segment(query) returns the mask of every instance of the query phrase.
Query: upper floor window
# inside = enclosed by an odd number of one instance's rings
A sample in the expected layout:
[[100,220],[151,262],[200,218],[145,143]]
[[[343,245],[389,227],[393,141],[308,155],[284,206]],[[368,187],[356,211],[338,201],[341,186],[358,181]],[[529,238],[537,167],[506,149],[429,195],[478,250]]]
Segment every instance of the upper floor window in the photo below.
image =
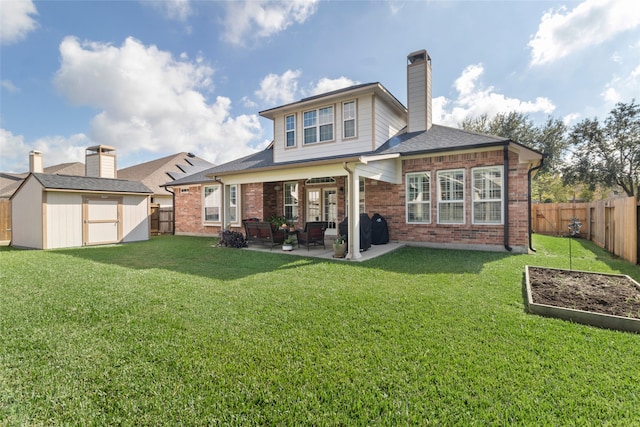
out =
[[437,172],[438,190],[438,223],[447,224],[464,224],[465,220],[464,195],[464,169],[458,169],[456,170],[446,170]]
[[304,141],[305,144],[309,144],[319,142],[330,141],[334,139],[334,122],[333,105],[315,110],[308,111],[303,113]]
[[204,186],[204,221],[220,221],[221,198],[220,185],[216,185],[212,186]]
[[287,147],[291,147],[295,146],[295,115],[290,115],[285,117],[285,146]]
[[502,224],[503,200],[503,193],[502,166],[490,167],[475,168],[472,173],[473,197],[472,214],[474,224]]
[[406,177],[406,219],[407,223],[431,223],[431,201],[430,172],[420,172],[418,173],[408,173]]
[[351,138],[356,136],[356,102],[354,101],[343,102],[343,138]]

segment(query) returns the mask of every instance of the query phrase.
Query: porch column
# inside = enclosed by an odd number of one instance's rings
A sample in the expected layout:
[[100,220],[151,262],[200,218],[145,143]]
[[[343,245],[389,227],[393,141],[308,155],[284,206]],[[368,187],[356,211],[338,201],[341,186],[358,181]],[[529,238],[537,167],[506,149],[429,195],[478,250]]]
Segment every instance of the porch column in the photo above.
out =
[[347,259],[358,259],[362,257],[360,250],[360,234],[359,193],[359,175],[356,166],[354,170],[348,174],[349,186],[349,209],[348,216],[349,220],[348,235],[348,252],[346,256]]

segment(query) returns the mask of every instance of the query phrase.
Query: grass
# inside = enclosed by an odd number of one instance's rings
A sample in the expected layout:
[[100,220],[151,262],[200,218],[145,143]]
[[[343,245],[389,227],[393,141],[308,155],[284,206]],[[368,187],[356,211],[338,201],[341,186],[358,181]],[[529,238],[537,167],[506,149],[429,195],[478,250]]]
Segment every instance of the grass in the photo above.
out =
[[[213,247],[213,238],[159,237],[146,242],[118,246],[51,251],[23,251],[3,248],[0,252],[0,425],[363,425],[505,425],[568,426],[634,425],[640,418],[640,336],[526,314],[522,294],[524,265],[569,268],[568,239],[534,236],[538,253],[529,255],[408,248],[359,264]],[[588,242],[572,241],[573,269],[625,273],[640,281],[640,268],[615,258]]]

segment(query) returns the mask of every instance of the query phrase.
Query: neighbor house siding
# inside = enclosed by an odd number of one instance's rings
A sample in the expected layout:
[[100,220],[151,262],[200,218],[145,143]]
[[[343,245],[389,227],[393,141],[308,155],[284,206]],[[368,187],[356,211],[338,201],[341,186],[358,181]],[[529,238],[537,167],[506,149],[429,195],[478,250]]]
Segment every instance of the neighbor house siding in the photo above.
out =
[[82,232],[83,228],[82,205],[82,195],[78,193],[46,192],[46,249],[82,246]]
[[18,247],[23,247],[43,249],[43,189],[40,183],[31,175],[12,199],[12,245]]
[[[402,184],[396,185],[368,180],[365,184],[367,214],[379,213],[388,221],[391,240],[447,246],[472,247],[499,247],[504,245],[504,226],[500,224],[495,225],[473,224],[471,215],[472,197],[471,184],[472,168],[484,166],[503,166],[503,150],[474,152],[404,160],[402,169],[403,173]],[[528,247],[527,196],[527,164],[518,164],[518,155],[510,152],[509,181],[508,195],[509,203],[509,245],[523,251]],[[464,168],[465,174],[465,224],[438,224],[436,220],[437,216],[437,196],[436,171]],[[431,216],[432,220],[430,224],[407,224],[405,216],[405,182],[404,177],[407,173],[430,171],[431,181]]]

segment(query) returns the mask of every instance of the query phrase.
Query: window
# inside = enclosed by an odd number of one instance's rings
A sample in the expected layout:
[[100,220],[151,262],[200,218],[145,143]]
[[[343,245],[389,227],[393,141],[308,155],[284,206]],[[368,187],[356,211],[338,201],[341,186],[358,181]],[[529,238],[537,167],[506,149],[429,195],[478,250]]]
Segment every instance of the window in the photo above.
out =
[[343,103],[343,136],[346,140],[346,138],[352,138],[356,136],[356,101],[350,101]]
[[227,217],[225,218],[225,222],[232,223],[238,223],[238,214],[237,216],[238,208],[238,204],[237,185],[227,185],[227,190],[228,208]]
[[290,115],[285,117],[285,147],[292,147],[296,145],[295,138],[295,115]]
[[438,191],[438,223],[447,224],[462,224],[465,222],[464,201],[464,170],[461,169],[457,170],[437,171]]
[[333,132],[333,105],[316,110],[308,111],[303,113],[304,141],[305,144],[309,144],[319,142],[330,141],[334,139]]
[[430,172],[421,172],[419,173],[408,173],[406,176],[406,219],[407,223],[431,223],[431,205],[430,196],[431,192],[430,183]]
[[204,186],[204,221],[220,221],[221,194],[219,185],[214,186]]
[[284,215],[287,220],[297,220],[298,216],[298,183],[294,182],[284,183]]
[[501,224],[502,220],[503,204],[502,206],[503,193],[502,166],[486,167],[473,169],[473,177],[472,181],[473,189],[473,203],[472,207],[473,211],[472,215],[474,224]]

